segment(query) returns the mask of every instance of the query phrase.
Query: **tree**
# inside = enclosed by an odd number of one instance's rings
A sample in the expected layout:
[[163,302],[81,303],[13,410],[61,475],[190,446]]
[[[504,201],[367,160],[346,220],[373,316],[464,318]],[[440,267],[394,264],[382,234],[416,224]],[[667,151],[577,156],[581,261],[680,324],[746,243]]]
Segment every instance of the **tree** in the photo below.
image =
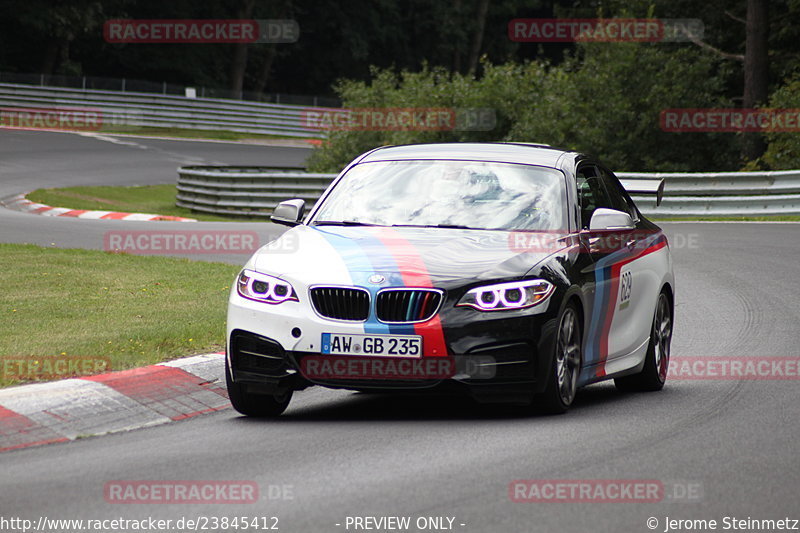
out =
[[[768,63],[768,36],[769,24],[767,0],[747,0],[746,41],[744,63],[744,85],[743,108],[752,108],[766,103],[768,95],[769,70]],[[765,147],[762,137],[757,134],[750,133],[743,136],[743,155],[745,159],[754,160],[763,154]]]
[[718,60],[712,55],[692,48],[682,47],[669,49],[658,43],[583,43],[578,46],[577,53],[558,66],[551,68],[539,92],[541,98],[533,105],[520,109],[508,136],[509,140],[539,142],[598,155],[613,168],[622,171],[685,171],[736,170],[734,139],[727,133],[680,133],[666,132],[661,129],[660,114],[662,110],[679,107],[725,107],[729,104],[724,85],[716,74]]
[[[255,93],[263,93],[265,90],[270,77],[275,59],[277,56],[279,47],[286,45],[274,44],[261,45],[264,51],[261,54],[261,62],[258,68],[254,89]],[[265,17],[270,18],[283,19],[290,18],[292,11],[292,0],[283,0],[276,3],[277,7],[270,5],[270,9]]]
[[[788,132],[767,132],[766,137],[769,142],[768,147],[763,157],[763,162],[772,169],[783,170],[800,169],[800,135],[795,131]],[[800,109],[800,74],[773,92],[769,101],[769,106],[776,109]]]
[[585,43],[561,65],[553,66],[543,62],[482,64],[482,77],[449,73],[443,68],[425,68],[420,72],[396,72],[390,69],[373,69],[370,83],[353,80],[339,82],[337,89],[346,107],[445,107],[457,109],[491,108],[496,114],[496,127],[490,131],[466,130],[432,131],[334,131],[324,145],[313,154],[310,167],[319,171],[336,171],[361,152],[384,144],[402,144],[424,142],[505,141],[536,142],[596,154],[616,170],[639,171],[675,171],[736,170],[735,139],[726,133],[670,133],[660,128],[660,111],[674,107],[723,107],[729,103],[720,77],[713,75],[719,62],[713,55],[691,48],[667,49],[658,44],[640,43]]
[[484,32],[489,4],[489,0],[480,0],[477,12],[477,17],[469,60],[469,67],[468,71],[470,74],[474,74],[477,68],[483,40]]
[[79,74],[81,69],[80,62],[71,57],[70,48],[73,41],[91,33],[99,31],[105,19],[102,2],[94,0],[77,0],[65,3],[56,3],[45,0],[30,0],[11,7],[3,7],[1,11],[5,13],[13,13],[21,26],[26,30],[26,36],[30,41],[44,44],[43,54],[38,61],[30,57],[28,71],[35,70],[48,75],[57,72],[68,74]]
[[[230,89],[235,98],[241,96],[244,84],[244,80],[247,64],[248,43],[240,42],[233,45],[233,56],[231,64],[230,77]],[[251,19],[255,2],[255,0],[239,0],[236,14],[236,18],[241,20],[246,19]]]
[[[745,24],[745,54],[739,54],[726,52],[694,36],[689,36],[691,41],[704,49],[712,52],[723,58],[734,60],[743,64],[744,88],[742,102],[743,108],[753,108],[765,103],[768,95],[769,74],[768,59],[768,46],[769,28],[768,5],[767,0],[747,0],[746,20],[742,20],[728,11],[724,12],[732,19]],[[766,148],[759,133],[744,133],[743,138],[741,156],[746,160],[754,160],[761,156]]]

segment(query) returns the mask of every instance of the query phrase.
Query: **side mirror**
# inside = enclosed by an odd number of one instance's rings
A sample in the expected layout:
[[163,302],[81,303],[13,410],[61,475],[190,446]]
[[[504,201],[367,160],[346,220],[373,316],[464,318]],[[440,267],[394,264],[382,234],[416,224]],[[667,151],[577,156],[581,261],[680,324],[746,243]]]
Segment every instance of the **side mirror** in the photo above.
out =
[[634,229],[635,225],[630,215],[624,212],[612,209],[604,208],[599,208],[594,211],[591,218],[589,227],[590,231],[605,230],[625,230]]
[[275,223],[290,226],[294,226],[299,225],[303,217],[305,209],[305,200],[301,199],[294,199],[281,202],[276,206],[270,218],[271,221]]

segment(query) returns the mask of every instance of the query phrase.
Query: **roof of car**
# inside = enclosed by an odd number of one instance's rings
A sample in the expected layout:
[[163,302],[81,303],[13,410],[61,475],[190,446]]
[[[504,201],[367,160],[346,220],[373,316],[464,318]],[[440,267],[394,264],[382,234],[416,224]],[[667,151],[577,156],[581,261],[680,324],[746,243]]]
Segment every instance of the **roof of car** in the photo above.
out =
[[555,167],[558,160],[566,151],[541,144],[525,143],[439,143],[437,144],[420,144],[382,147],[367,154],[360,162],[388,161],[397,160],[475,160],[530,164],[551,167]]

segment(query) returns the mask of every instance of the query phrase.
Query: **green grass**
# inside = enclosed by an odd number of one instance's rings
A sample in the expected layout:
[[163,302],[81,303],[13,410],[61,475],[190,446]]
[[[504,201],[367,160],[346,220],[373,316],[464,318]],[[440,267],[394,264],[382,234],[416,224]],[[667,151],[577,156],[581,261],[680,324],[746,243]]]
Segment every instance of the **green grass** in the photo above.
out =
[[177,190],[176,185],[167,184],[165,185],[131,186],[126,187],[112,186],[94,186],[42,189],[37,190],[27,195],[28,200],[56,207],[65,207],[77,209],[115,211],[177,216],[207,221],[241,221],[241,218],[199,213],[175,205]]
[[[226,304],[229,289],[238,270],[237,266],[169,258],[108,253],[99,251],[47,248],[30,245],[0,244],[0,282],[3,288],[0,298],[0,362],[51,356],[74,356],[110,359],[112,370],[119,370],[146,365],[193,354],[220,351],[224,348]],[[0,387],[16,383],[0,367]]]

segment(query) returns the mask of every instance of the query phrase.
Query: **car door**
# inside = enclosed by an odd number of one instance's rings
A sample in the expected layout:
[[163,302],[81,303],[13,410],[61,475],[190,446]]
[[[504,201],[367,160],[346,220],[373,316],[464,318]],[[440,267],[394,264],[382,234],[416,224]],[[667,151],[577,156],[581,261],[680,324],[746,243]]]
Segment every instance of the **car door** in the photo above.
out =
[[636,245],[634,229],[617,229],[594,231],[589,229],[591,217],[595,210],[601,208],[626,210],[617,195],[611,194],[601,167],[593,163],[584,163],[577,168],[576,176],[581,218],[581,243],[584,250],[589,254],[595,282],[592,293],[591,314],[585,325],[588,330],[585,351],[585,371],[594,377],[606,376],[606,362],[625,355],[635,348],[636,339],[624,320],[615,319],[621,311],[627,317],[630,304],[633,274],[632,268],[625,263]]
[[652,319],[659,287],[658,258],[650,254],[659,243],[659,234],[646,229],[633,203],[616,177],[608,170],[599,165],[600,176],[613,208],[628,213],[635,222],[636,227],[634,231],[620,232],[620,249],[616,254],[611,266],[609,304],[612,313],[608,343],[609,359],[621,357],[646,348],[646,343],[649,338]]

